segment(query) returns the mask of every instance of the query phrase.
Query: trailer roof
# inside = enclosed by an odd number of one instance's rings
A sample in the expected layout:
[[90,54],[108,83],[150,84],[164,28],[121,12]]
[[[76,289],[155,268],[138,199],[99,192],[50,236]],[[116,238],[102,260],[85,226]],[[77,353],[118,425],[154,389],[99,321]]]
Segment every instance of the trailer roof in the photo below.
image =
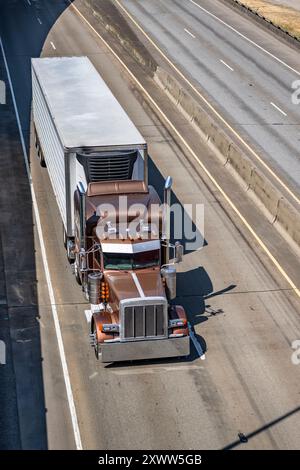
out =
[[59,58],[53,57],[32,59],[32,66],[45,97],[52,117],[55,121],[57,130],[63,144],[67,148],[94,147],[109,147],[113,146],[120,147],[132,146],[145,148],[146,144],[142,136],[87,57],[67,57]]

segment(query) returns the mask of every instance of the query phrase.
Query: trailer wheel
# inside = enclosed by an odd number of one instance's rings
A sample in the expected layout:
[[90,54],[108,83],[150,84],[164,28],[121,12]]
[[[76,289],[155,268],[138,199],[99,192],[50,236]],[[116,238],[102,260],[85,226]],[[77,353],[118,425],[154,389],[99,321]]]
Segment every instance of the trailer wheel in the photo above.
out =
[[40,149],[39,158],[40,162],[40,166],[43,168],[46,168],[47,166],[43,155],[41,150]]
[[63,243],[66,250],[67,248],[67,239],[66,232],[64,226],[65,225],[62,225],[63,235]]
[[36,150],[38,150],[39,145],[38,147],[38,141],[37,136],[35,131],[34,136],[34,142]]
[[44,158],[43,153],[38,141],[36,142],[37,154],[37,155],[39,159],[40,166],[44,168],[48,167],[47,166]]
[[35,125],[34,126],[34,141],[37,155],[39,159],[40,165],[41,167],[46,168],[47,165],[46,164],[41,146],[37,131]]

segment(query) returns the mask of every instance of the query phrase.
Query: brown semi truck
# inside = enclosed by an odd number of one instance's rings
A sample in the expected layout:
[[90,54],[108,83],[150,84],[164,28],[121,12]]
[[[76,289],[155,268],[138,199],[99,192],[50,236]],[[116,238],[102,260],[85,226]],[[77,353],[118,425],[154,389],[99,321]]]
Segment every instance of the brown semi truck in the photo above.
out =
[[[180,306],[173,305],[176,295],[176,263],[182,259],[182,247],[178,242],[171,248],[169,212],[171,184],[171,178],[166,179],[163,205],[154,188],[148,185],[148,159],[146,143],[118,102],[87,58],[83,57],[32,59],[33,103],[33,117],[36,146],[41,165],[47,168],[63,222],[65,243],[68,258],[74,269],[75,276],[91,306],[90,338],[97,358],[105,362],[180,356],[188,356],[190,351],[189,332],[185,310]],[[173,260],[169,262],[169,254],[173,247]]]
[[[84,286],[91,304],[92,319],[91,324],[91,343],[95,350],[97,359],[101,355],[102,362],[177,356],[185,356],[189,354],[189,334],[186,315],[183,307],[169,304],[176,296],[176,267],[168,262],[169,241],[162,233],[164,225],[168,231],[168,222],[164,220],[164,209],[155,190],[142,182],[124,181],[112,183],[90,183],[86,192],[78,187],[75,196],[75,220],[81,220],[80,210],[85,212],[85,226],[83,235],[76,226],[75,243],[75,274],[78,282]],[[128,211],[122,214],[124,222],[120,222],[120,197],[126,196]],[[176,245],[174,262],[181,261],[181,245]],[[148,215],[137,213],[134,209],[137,203],[146,209]],[[170,184],[165,191],[167,197],[170,190]],[[135,221],[134,228],[130,228],[131,220]],[[106,208],[113,207],[111,215]],[[153,213],[153,206],[158,212]]]

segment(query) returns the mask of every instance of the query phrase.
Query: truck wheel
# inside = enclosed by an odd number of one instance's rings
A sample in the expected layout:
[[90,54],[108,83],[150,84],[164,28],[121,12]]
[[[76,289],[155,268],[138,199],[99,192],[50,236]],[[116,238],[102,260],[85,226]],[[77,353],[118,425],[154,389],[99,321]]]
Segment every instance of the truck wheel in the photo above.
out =
[[67,258],[70,264],[72,264],[75,262],[74,247],[75,249],[74,241],[71,239],[67,237],[66,242]]
[[79,285],[82,285],[82,281],[80,275],[77,262],[75,258],[74,267],[74,273],[76,281]]
[[37,153],[39,160],[40,166],[44,168],[46,168],[46,164],[43,154],[42,150],[38,142],[36,144],[37,149]]
[[97,338],[97,334],[95,322],[93,327],[94,345],[94,350],[96,359],[99,360],[99,357],[101,357],[101,347],[99,345]]

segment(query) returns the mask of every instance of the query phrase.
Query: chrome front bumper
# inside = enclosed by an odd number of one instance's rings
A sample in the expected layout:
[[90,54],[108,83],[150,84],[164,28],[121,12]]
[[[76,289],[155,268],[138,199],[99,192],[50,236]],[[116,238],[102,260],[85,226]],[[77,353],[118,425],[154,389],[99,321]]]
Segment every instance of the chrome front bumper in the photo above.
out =
[[155,340],[120,342],[109,342],[101,344],[102,355],[101,359],[103,363],[113,362],[139,360],[165,358],[187,356],[190,354],[190,336],[183,336],[185,337],[172,338]]

